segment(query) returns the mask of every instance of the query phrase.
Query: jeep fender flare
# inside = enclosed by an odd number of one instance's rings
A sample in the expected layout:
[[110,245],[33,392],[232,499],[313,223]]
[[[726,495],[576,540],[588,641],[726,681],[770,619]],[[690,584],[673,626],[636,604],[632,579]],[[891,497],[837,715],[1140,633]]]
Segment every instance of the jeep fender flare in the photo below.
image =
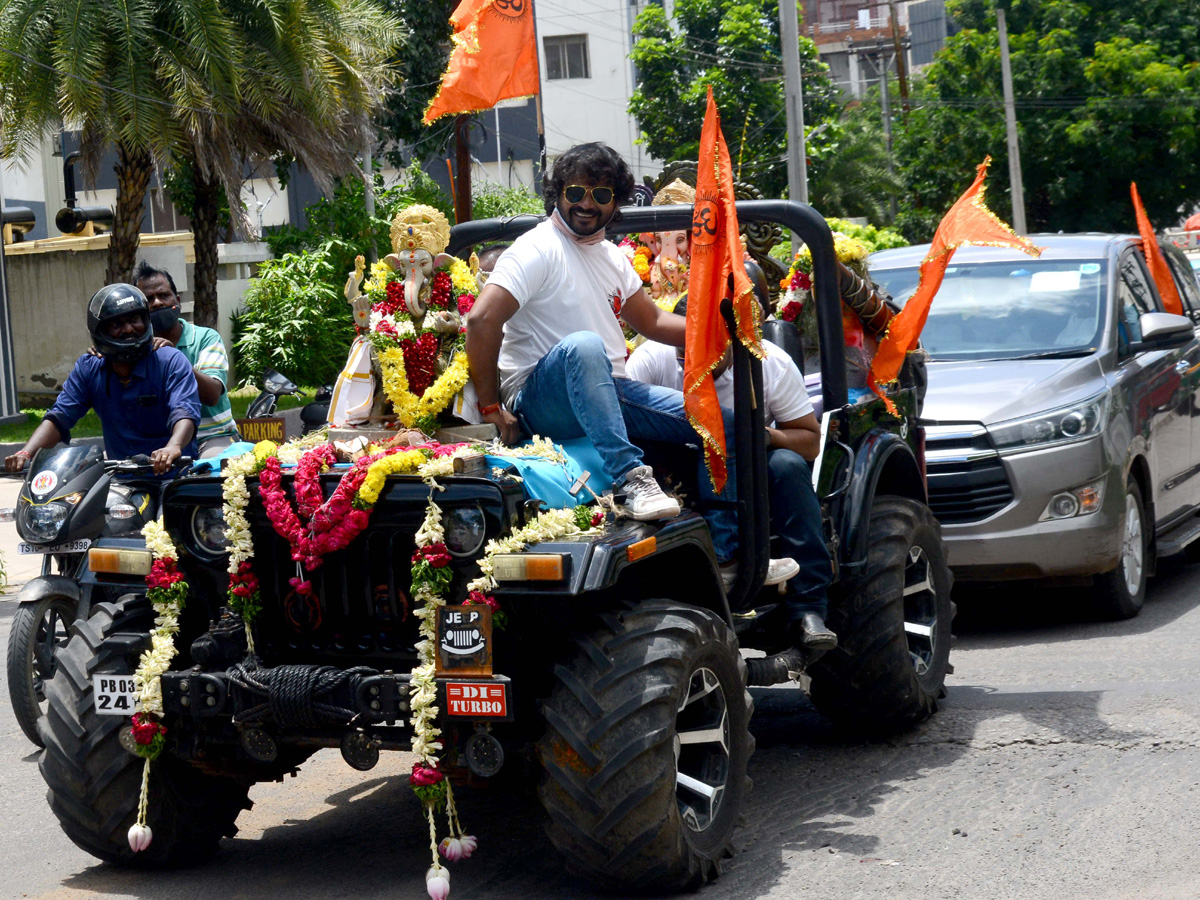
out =
[[853,570],[865,564],[868,548],[870,512],[876,496],[882,494],[904,497],[928,505],[925,479],[911,447],[897,434],[876,428],[867,432],[856,445],[854,463],[840,514],[840,526],[838,532],[842,537],[841,564]]

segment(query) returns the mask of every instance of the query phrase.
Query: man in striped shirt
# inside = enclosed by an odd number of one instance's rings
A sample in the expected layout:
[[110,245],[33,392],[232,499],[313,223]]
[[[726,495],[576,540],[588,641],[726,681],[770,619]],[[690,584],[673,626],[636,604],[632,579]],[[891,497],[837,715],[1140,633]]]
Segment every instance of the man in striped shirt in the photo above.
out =
[[161,346],[173,346],[181,352],[192,366],[196,378],[201,405],[201,420],[197,428],[196,436],[201,458],[215,456],[239,438],[226,388],[228,376],[228,356],[219,333],[213,329],[193,325],[180,317],[180,299],[173,279],[167,271],[153,268],[143,259],[134,270],[134,282],[149,300],[152,326],[156,337],[155,349]]

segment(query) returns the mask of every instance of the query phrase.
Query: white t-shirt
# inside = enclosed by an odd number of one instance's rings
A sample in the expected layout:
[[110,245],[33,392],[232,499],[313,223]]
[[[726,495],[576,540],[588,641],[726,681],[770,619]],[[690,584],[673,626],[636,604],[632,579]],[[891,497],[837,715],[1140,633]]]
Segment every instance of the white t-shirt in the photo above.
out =
[[615,244],[606,240],[591,244],[577,244],[547,220],[517,239],[500,257],[487,283],[506,289],[521,306],[505,325],[498,363],[502,401],[510,408],[533,368],[557,343],[571,333],[590,330],[602,337],[616,377],[625,375],[626,344],[617,316],[626,301],[642,287],[642,282],[626,256]]
[[[806,391],[803,377],[795,363],[781,347],[763,339],[765,357],[763,364],[764,413],[769,427],[775,423],[793,421],[813,412],[813,406]],[[631,379],[683,391],[683,362],[677,358],[675,347],[648,340],[635,350],[626,363],[626,375]],[[716,379],[716,390],[722,407],[733,409],[734,403],[734,379],[731,368]]]

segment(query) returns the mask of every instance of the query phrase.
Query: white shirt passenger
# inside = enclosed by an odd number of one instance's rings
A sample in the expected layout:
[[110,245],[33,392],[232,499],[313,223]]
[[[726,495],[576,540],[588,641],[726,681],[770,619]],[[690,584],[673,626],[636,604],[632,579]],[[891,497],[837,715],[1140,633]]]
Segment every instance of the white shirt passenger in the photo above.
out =
[[[781,347],[763,339],[765,357],[763,362],[764,413],[767,427],[774,427],[776,423],[794,421],[814,411],[806,390],[803,377],[795,363]],[[648,340],[635,350],[626,363],[626,374],[630,379],[683,391],[683,362],[678,358],[674,347]],[[732,409],[734,405],[734,380],[731,368],[723,373],[715,382],[719,401],[722,407]]]
[[616,377],[625,376],[626,343],[617,316],[626,301],[642,287],[642,281],[623,252],[609,240],[588,244],[574,243],[548,220],[518,238],[500,257],[487,283],[506,289],[520,305],[518,311],[506,322],[498,362],[502,401],[511,409],[522,386],[537,363],[563,338],[578,331],[591,331],[602,337]]

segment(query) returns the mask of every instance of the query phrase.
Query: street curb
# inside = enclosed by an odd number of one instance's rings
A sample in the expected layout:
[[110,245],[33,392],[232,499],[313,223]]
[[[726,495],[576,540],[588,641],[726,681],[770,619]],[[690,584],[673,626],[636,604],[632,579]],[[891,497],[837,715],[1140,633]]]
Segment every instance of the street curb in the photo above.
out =
[[[102,450],[104,445],[102,437],[86,437],[74,439],[71,443],[74,446],[99,446]],[[24,446],[24,442],[16,442],[14,443],[0,443],[0,460],[18,451]]]

